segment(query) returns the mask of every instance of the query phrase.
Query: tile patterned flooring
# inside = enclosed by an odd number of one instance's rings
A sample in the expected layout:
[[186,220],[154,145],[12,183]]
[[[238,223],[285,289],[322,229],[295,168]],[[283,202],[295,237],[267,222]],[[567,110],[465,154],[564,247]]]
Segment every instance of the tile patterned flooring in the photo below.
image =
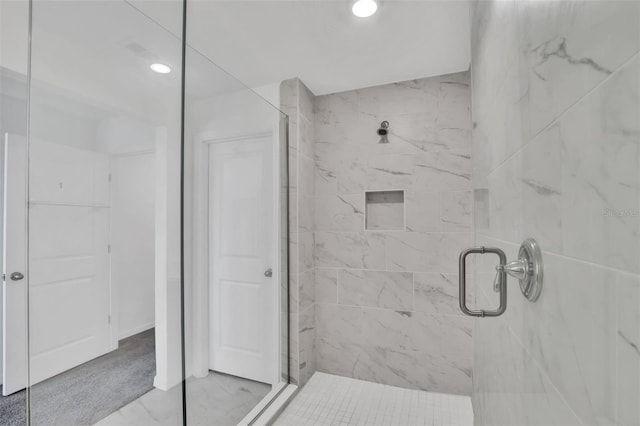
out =
[[317,372],[288,405],[274,424],[283,426],[330,425],[403,426],[426,425],[457,426],[473,426],[473,413],[470,397],[435,393],[401,388]]
[[[220,373],[210,372],[206,378],[187,380],[188,425],[205,425],[230,426],[238,424],[271,389],[270,385]],[[96,424],[100,426],[142,426],[177,425],[182,424],[181,386],[177,386],[166,392],[154,389]]]

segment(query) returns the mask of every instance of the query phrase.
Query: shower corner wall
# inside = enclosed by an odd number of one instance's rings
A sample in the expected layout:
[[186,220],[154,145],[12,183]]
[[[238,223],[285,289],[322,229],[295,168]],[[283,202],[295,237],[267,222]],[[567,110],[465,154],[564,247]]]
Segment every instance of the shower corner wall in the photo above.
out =
[[[313,97],[297,78],[281,84],[282,109],[290,114],[291,247],[299,266],[292,264],[291,325],[292,367],[296,364],[299,383],[305,384],[313,370],[407,388],[465,395],[471,394],[472,358],[472,320],[463,317],[457,308],[457,253],[470,245],[472,240],[469,73],[454,74]],[[380,229],[365,227],[365,215],[369,198],[371,214],[395,214],[392,229],[385,229],[385,218]],[[383,120],[390,120],[389,144],[380,144],[376,131]],[[390,211],[384,203],[388,194],[402,194]]]
[[289,354],[290,382],[302,386],[306,383],[316,370],[315,323],[315,241],[314,237],[315,219],[313,210],[315,169],[314,164],[314,130],[313,107],[315,97],[299,78],[282,81],[280,88],[281,109],[288,117],[288,158],[289,174],[288,178],[289,202],[289,344]]
[[[502,318],[477,318],[473,399],[477,424],[640,424],[640,236],[640,185],[638,143],[640,136],[640,58],[640,2],[602,1],[587,2],[526,0],[517,2],[475,1],[471,13],[472,35],[473,137],[476,244],[503,247],[511,260],[524,238],[535,237],[543,250],[544,282],[540,298],[533,304],[522,298],[517,282],[509,277],[508,308]],[[494,306],[498,303],[489,289],[495,272],[488,262],[477,266],[476,283],[480,306]]]

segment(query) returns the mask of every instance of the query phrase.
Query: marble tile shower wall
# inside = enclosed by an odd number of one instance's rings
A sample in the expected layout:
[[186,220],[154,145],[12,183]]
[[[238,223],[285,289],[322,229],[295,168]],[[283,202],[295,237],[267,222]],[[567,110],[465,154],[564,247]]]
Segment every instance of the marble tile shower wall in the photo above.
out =
[[[523,0],[517,1],[477,1],[472,8],[473,167],[474,171],[476,244],[499,245],[513,258],[522,239],[535,236],[543,248],[546,279],[541,297],[535,304],[526,301],[511,278],[507,313],[498,319],[477,319],[475,330],[474,408],[477,424],[502,425],[640,424],[640,161],[640,1],[554,1]],[[494,266],[483,256],[475,282],[478,305],[497,303],[490,289]]]
[[[459,251],[472,244],[472,208],[469,74],[460,73],[316,97],[315,109],[315,250],[316,364],[319,371],[403,387],[467,395],[471,393],[472,355],[472,321],[460,315],[457,306],[457,258]],[[404,225],[401,230],[365,230],[365,192],[371,190],[404,190]],[[382,144],[376,132],[383,120],[390,121],[389,143]]]
[[314,188],[314,126],[313,111],[314,97],[310,90],[298,79],[291,79],[281,83],[280,93],[281,101],[281,109],[289,118],[289,284],[289,368],[291,383],[304,385],[315,371],[315,316],[314,285],[315,277],[313,200]]

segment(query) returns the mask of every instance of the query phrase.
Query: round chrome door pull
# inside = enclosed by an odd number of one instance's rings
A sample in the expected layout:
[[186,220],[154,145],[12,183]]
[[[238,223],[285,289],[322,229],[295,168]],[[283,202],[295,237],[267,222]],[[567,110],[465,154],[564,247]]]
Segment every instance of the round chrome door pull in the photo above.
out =
[[11,280],[15,281],[19,281],[23,279],[24,277],[25,276],[21,273],[19,272],[15,272],[10,275]]

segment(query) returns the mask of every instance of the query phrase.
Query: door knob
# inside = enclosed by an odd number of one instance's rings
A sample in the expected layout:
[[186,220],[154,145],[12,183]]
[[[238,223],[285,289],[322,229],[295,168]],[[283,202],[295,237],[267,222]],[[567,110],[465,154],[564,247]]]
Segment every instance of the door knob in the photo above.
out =
[[25,276],[21,273],[19,272],[15,272],[10,275],[11,280],[15,281],[19,281],[23,279],[24,277]]
[[273,274],[272,269],[273,268],[271,268],[267,269],[264,273],[264,276],[267,277],[272,277]]

